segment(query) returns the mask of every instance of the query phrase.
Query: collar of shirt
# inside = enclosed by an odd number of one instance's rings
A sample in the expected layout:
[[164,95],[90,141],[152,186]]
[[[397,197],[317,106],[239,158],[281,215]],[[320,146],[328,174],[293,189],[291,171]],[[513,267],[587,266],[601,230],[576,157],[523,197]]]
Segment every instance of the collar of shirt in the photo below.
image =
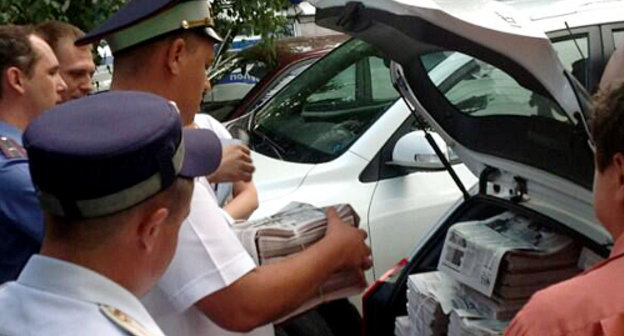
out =
[[21,130],[14,126],[5,122],[0,121],[0,136],[10,137],[11,138],[17,142],[18,144],[22,145],[22,136],[23,132]]
[[615,242],[611,251],[609,258],[612,258],[620,255],[624,253],[624,234],[622,234]]
[[93,271],[75,264],[40,255],[32,255],[16,282],[22,285],[97,304],[105,304],[118,309],[130,316],[148,330],[152,331],[156,335],[163,335],[161,331],[147,311],[136,297],[123,287],[109,279]]

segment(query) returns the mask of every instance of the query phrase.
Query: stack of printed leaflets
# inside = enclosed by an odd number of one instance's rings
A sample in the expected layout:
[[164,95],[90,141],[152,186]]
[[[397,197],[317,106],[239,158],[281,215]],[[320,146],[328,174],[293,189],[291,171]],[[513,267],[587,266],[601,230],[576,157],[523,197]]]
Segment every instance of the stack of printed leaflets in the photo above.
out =
[[[292,202],[272,216],[257,220],[238,222],[234,224],[233,228],[242,244],[258,265],[262,265],[274,263],[304,250],[324,237],[327,226],[327,219],[325,213],[325,208],[319,208],[309,204]],[[286,318],[291,317],[310,309],[321,303],[337,299],[349,297],[360,293],[367,286],[363,273],[359,270],[343,270],[336,273],[323,284],[318,290],[318,295]],[[354,226],[358,225],[357,215],[350,205],[346,204],[333,205],[342,221]]]

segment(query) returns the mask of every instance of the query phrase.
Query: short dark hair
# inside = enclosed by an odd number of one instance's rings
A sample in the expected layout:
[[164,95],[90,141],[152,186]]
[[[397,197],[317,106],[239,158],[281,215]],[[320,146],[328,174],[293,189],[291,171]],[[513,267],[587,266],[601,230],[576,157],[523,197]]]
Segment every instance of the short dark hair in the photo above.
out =
[[85,33],[77,27],[68,23],[52,20],[41,23],[34,27],[35,33],[43,39],[50,45],[56,55],[58,52],[59,42],[64,39],[70,39],[72,43],[78,39],[84,37]]
[[[10,67],[14,66],[18,68],[28,76],[32,74],[33,67],[39,57],[33,48],[29,36],[33,34],[33,29],[31,26],[9,25],[0,25],[0,83],[4,80],[5,71]],[[2,91],[0,88],[0,99],[2,96]]]
[[598,92],[594,97],[594,113],[592,123],[592,132],[593,138],[596,148],[595,154],[597,167],[600,172],[604,171],[611,163],[614,155],[618,153],[624,154],[624,83],[604,89]]

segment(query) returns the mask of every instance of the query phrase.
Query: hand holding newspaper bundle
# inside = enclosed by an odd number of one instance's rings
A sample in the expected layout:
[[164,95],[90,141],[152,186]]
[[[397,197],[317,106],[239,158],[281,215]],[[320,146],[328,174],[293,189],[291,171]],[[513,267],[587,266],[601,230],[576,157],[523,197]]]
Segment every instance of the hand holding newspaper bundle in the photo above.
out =
[[[272,216],[258,220],[239,222],[235,223],[233,228],[242,244],[258,265],[275,263],[295,253],[302,251],[324,237],[327,226],[327,219],[325,213],[325,208],[318,208],[309,204],[292,202]],[[286,319],[310,309],[324,302],[347,297],[360,293],[364,288],[366,284],[363,273],[359,270],[343,270],[335,274],[319,288],[318,295],[290,315]],[[354,226],[358,226],[357,215],[349,204],[339,204],[333,206],[342,220],[347,223]]]

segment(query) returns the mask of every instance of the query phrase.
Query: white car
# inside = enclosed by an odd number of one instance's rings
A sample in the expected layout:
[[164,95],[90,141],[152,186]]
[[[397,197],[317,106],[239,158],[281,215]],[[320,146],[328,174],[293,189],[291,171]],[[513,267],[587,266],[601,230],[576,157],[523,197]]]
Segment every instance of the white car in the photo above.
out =
[[[254,161],[258,169],[254,179],[259,189],[260,207],[253,217],[269,216],[293,200],[320,205],[344,202],[352,203],[362,218],[361,226],[369,232],[374,263],[372,276],[377,277],[409,253],[415,241],[429,231],[436,220],[461,194],[451,177],[443,171],[443,166],[438,160],[433,168],[424,163],[425,157],[434,155],[409,110],[392,85],[388,69],[389,59],[378,49],[359,39],[353,39],[323,58],[288,85],[264,106],[232,124],[231,129],[242,128],[250,130],[251,145],[254,150]],[[604,53],[611,52],[621,24],[613,13],[624,8],[624,1],[555,1],[547,3],[529,0],[515,0],[506,2],[530,17],[531,25],[538,32],[547,31],[556,52],[568,72],[574,75],[588,88],[595,88],[606,61]],[[436,83],[445,82],[454,69],[469,61],[460,55],[449,56],[442,53],[428,58],[423,66],[432,69],[431,74]],[[465,188],[470,188],[477,179],[460,163],[454,169]],[[410,142],[410,151],[401,153],[410,160],[417,155],[421,161],[416,163],[393,157],[400,142],[403,148]],[[480,80],[460,84],[479,91],[493,82]],[[442,151],[452,153],[455,148],[455,140],[447,138],[449,149],[442,143]],[[470,103],[488,103],[484,99]],[[469,96],[468,90],[458,90]],[[450,156],[452,163],[459,163]]]
[[[479,178],[478,187],[471,188],[467,199],[458,201],[433,227],[426,237],[413,237],[413,249],[408,260],[378,281],[366,294],[364,300],[366,335],[389,335],[393,333],[396,317],[406,314],[406,283],[409,275],[436,269],[447,230],[457,222],[486,218],[507,211],[533,219],[551,230],[569,236],[597,255],[607,256],[613,240],[595,217],[592,205],[593,157],[589,141],[590,137],[586,121],[589,101],[583,87],[562,65],[548,38],[538,27],[510,8],[499,3],[476,0],[453,1],[429,0],[407,2],[399,0],[320,0],[317,5],[317,22],[326,27],[344,32],[367,41],[392,58],[391,71],[392,80],[415,113],[424,118],[447,143],[452,143],[455,153]],[[442,53],[447,57],[437,68],[447,63],[450,73],[442,75],[426,65],[430,60],[439,58]]]
[[[287,85],[251,116],[230,125],[230,130],[236,135],[236,127],[242,125],[248,128],[254,163],[257,169],[254,178],[260,198],[260,208],[254,213],[253,218],[271,215],[292,201],[306,202],[319,206],[341,203],[350,203],[362,219],[360,224],[369,234],[373,257],[373,271],[368,274],[370,279],[408,254],[413,243],[412,237],[424,236],[438,219],[461,194],[456,185],[428,143],[420,126],[392,85],[389,70],[389,61],[375,48],[361,40],[351,40],[318,61]],[[471,186],[478,180],[464,165],[460,164],[443,140],[434,134],[432,138],[446,155],[464,185]],[[444,59],[440,58],[429,65],[434,67]]]

